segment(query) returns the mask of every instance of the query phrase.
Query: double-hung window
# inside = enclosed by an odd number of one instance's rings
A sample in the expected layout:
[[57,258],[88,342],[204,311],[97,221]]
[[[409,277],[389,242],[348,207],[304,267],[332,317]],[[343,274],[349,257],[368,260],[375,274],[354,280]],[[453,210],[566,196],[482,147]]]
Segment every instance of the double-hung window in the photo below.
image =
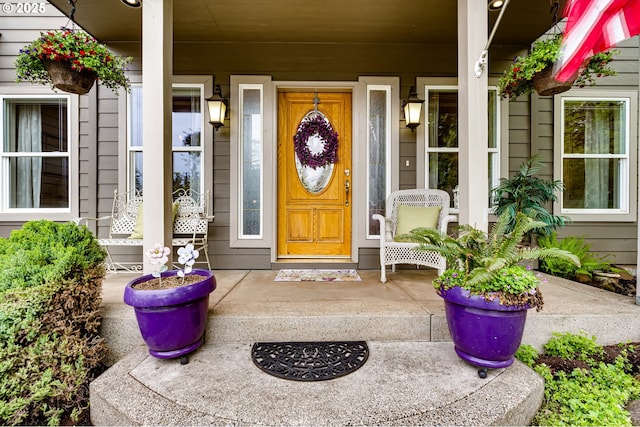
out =
[[[458,119],[458,87],[454,85],[440,85],[436,86],[426,85],[425,90],[425,105],[426,125],[424,142],[425,150],[425,187],[444,190],[449,193],[454,211],[458,208],[457,197],[459,180],[458,176],[459,164]],[[487,99],[488,105],[488,142],[487,140],[489,184],[488,192],[499,184],[500,172],[500,104],[496,87],[489,86]]]
[[1,193],[0,210],[3,214],[17,214],[23,220],[32,214],[53,219],[59,219],[72,214],[72,140],[70,112],[70,95],[6,95],[0,97],[0,107],[2,111],[0,158]]
[[[204,188],[203,175],[204,165],[203,144],[204,115],[204,85],[198,84],[177,83],[173,85],[172,95],[172,171],[173,191],[179,189],[192,190],[202,194]],[[128,103],[128,188],[142,191],[143,162],[142,127],[142,85],[134,85],[129,96]]]
[[636,202],[631,190],[635,188],[635,173],[631,173],[631,168],[635,164],[636,138],[635,134],[637,110],[635,93],[606,93],[590,92],[584,95],[559,95],[556,100],[557,121],[556,136],[556,177],[564,183],[565,187],[557,204],[561,214],[569,216],[574,220],[631,220],[635,215],[631,212]]

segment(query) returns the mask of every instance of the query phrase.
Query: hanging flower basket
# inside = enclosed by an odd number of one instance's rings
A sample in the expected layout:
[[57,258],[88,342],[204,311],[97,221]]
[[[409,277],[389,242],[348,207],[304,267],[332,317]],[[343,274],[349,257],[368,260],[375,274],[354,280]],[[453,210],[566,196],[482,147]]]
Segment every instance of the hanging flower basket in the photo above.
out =
[[58,30],[43,32],[40,37],[21,49],[15,62],[17,81],[28,81],[34,83],[48,84],[55,88],[71,93],[82,94],[87,93],[91,88],[96,80],[100,80],[101,84],[115,91],[119,88],[129,90],[130,82],[125,73],[126,65],[133,59],[129,57],[122,57],[115,55],[103,44],[84,31],[77,29],[62,28]]
[[554,63],[559,59],[562,34],[558,34],[551,38],[535,41],[528,55],[515,58],[509,69],[505,70],[498,83],[501,98],[513,98],[531,93],[535,90],[539,95],[548,96],[563,92],[569,89],[574,85],[580,87],[587,85],[594,85],[596,82],[595,78],[614,75],[617,73],[609,64],[618,50],[601,52],[592,56],[585,62],[572,80],[562,83],[552,80],[551,75]]
[[97,73],[91,70],[85,69],[78,71],[72,69],[70,63],[66,61],[43,60],[43,65],[50,77],[51,83],[54,87],[66,92],[80,95],[88,93],[93,86],[97,78]]
[[544,96],[551,96],[570,90],[577,76],[565,82],[561,82],[554,79],[552,75],[553,67],[550,66],[535,74],[532,79],[534,88],[539,95]]

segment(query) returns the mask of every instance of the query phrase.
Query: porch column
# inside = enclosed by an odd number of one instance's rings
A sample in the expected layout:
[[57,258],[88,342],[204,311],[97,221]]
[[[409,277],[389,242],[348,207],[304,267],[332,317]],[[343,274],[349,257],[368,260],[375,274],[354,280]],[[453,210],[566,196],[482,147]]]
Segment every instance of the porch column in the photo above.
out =
[[[142,4],[142,54],[143,110],[142,114],[143,160],[143,179],[144,217],[143,238],[144,252],[158,242],[171,249],[172,225],[171,194],[172,186],[172,168],[171,83],[173,68],[173,0],[145,0]],[[144,256],[144,273],[150,273],[158,268],[149,263],[148,257]]]
[[[640,267],[640,180],[636,183],[637,189],[637,204],[636,208],[637,210],[636,214],[637,234],[637,243],[636,266],[636,282],[637,280],[637,272]],[[635,165],[630,165],[630,173],[637,173],[640,168],[640,144],[637,149],[639,150],[636,161]],[[636,285],[636,305],[640,305],[640,286]],[[639,110],[637,118],[638,119],[637,124],[638,127],[637,134],[640,139],[640,112]],[[638,70],[640,74],[640,50],[636,50],[638,53]],[[640,81],[637,83],[640,84]]]
[[[636,211],[636,233],[637,237],[636,244],[636,305],[640,305],[640,287],[637,283],[638,275],[638,268],[640,268],[640,182],[638,182],[637,188]],[[632,172],[637,170],[640,165],[640,152],[638,154],[635,165],[631,165],[630,169]],[[637,134],[640,138],[640,110],[638,113],[638,132]],[[640,50],[636,50],[638,53],[638,72],[640,72]],[[636,83],[640,84],[640,80]]]
[[488,229],[488,103],[487,68],[479,79],[474,72],[474,66],[485,46],[488,36],[487,22],[488,16],[487,2],[475,0],[458,0],[458,79],[459,95],[458,109],[459,179],[459,224],[467,224],[484,231]]

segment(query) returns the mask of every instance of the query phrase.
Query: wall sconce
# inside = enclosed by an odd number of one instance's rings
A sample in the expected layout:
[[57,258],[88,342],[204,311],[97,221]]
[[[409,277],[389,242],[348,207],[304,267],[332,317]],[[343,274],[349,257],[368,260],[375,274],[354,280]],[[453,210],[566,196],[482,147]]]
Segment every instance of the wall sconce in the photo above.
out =
[[408,99],[404,102],[403,107],[406,124],[406,127],[410,128],[412,133],[416,127],[420,125],[421,111],[424,100],[420,100],[417,96],[416,88],[412,86],[410,92]]
[[141,0],[121,0],[125,5],[133,8],[137,8],[141,6]]
[[213,96],[206,99],[208,105],[209,115],[210,120],[209,121],[214,127],[216,131],[222,126],[224,125],[224,121],[226,113],[227,105],[227,100],[222,97],[220,85],[215,85],[214,90]]

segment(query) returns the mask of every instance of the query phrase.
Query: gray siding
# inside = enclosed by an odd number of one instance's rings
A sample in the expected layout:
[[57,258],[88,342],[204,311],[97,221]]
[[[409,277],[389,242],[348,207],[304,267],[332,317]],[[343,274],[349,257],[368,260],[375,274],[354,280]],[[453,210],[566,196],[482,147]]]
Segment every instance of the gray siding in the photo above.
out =
[[[224,95],[228,98],[230,74],[270,75],[277,81],[356,80],[363,75],[400,76],[401,93],[406,95],[417,77],[452,77],[456,75],[456,46],[446,45],[383,44],[377,45],[311,45],[307,44],[186,42],[177,41],[174,50],[174,75],[214,75],[214,84],[220,84]],[[126,142],[120,123],[119,98],[109,89],[98,86],[80,100],[79,192],[80,215],[94,217],[110,214],[113,190],[118,187],[127,160],[121,156],[122,147]],[[271,269],[269,249],[237,249],[229,247],[230,207],[230,176],[230,130],[228,125],[214,133],[213,160],[212,212],[216,219],[211,226],[209,251],[213,269],[258,268]],[[509,175],[513,174],[524,160],[532,154],[540,154],[549,166],[542,176],[552,178],[553,164],[553,99],[531,95],[512,100],[509,106]],[[42,29],[57,28],[68,22],[49,4],[46,16],[22,16],[18,19],[3,19],[0,41],[0,85],[14,84],[13,62],[19,49],[37,36]],[[618,263],[635,263],[637,223],[581,223],[569,225],[559,235],[585,235],[594,250],[603,253],[614,253]],[[615,63],[619,76],[602,79],[597,88],[638,88],[638,41],[637,37],[622,44]],[[411,188],[421,184],[422,179],[416,176],[416,134],[401,125],[399,154],[400,189]],[[518,46],[494,46],[490,54],[490,75],[497,76],[523,48]],[[109,45],[115,52],[136,57],[136,61],[130,67],[131,75],[138,75],[140,68],[140,44],[122,42]],[[359,248],[360,268],[378,268],[378,254],[376,248]],[[0,235],[4,236],[21,224],[0,222]],[[93,230],[100,236],[106,236],[108,231],[105,224]],[[140,249],[133,249],[128,253],[141,258]]]

